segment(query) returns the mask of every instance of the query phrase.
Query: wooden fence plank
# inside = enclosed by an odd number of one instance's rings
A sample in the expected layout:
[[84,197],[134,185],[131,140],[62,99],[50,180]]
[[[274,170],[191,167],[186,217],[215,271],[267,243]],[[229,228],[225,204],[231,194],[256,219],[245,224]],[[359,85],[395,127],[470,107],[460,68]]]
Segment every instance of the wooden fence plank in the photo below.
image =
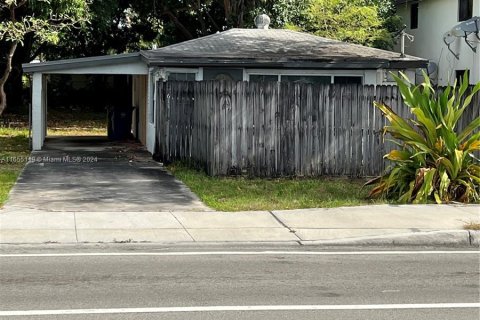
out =
[[[397,86],[317,85],[290,83],[262,83],[206,81],[202,82],[165,82],[159,81],[156,86],[157,151],[164,162],[183,160],[205,169],[209,175],[223,175],[238,173],[267,177],[299,175],[306,176],[328,175],[373,176],[381,173],[387,163],[382,156],[396,146],[392,143],[383,141],[383,128],[386,122],[380,111],[373,106],[373,101],[383,101],[404,118],[413,116],[403,102]],[[467,124],[480,115],[480,94],[477,94],[459,122],[458,130],[463,129]]]

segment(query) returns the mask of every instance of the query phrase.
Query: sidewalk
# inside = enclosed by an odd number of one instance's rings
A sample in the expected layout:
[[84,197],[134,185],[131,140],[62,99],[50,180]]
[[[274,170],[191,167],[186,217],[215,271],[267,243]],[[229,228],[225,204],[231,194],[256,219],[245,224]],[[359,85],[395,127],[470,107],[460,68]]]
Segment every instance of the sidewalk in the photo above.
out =
[[239,212],[44,212],[32,210],[16,210],[12,208],[0,211],[0,243],[92,243],[105,242],[200,243],[243,243],[256,242],[310,244],[386,244],[427,245],[478,245],[479,232],[463,230],[463,226],[470,222],[480,223],[480,206],[412,205],[399,206],[379,205],[377,206],[347,207],[328,209],[314,209],[279,211]]

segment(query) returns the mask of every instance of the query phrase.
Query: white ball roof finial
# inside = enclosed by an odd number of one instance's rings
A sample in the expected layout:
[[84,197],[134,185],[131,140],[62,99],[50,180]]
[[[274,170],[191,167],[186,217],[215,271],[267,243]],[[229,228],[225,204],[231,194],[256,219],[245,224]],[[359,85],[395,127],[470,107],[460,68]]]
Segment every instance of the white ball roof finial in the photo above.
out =
[[269,29],[270,22],[271,20],[269,16],[265,14],[261,14],[261,15],[256,16],[254,21],[257,28],[260,29]]

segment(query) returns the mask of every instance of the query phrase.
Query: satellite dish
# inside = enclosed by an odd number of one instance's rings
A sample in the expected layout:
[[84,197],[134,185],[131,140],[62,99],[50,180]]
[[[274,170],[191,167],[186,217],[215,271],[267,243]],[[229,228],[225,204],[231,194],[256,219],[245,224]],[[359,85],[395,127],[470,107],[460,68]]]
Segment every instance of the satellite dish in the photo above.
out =
[[478,28],[477,24],[480,18],[476,17],[462,22],[452,29],[456,36],[463,37],[465,34],[465,32],[470,34],[471,33],[475,33],[479,31]]
[[464,38],[465,43],[466,43],[474,53],[478,47],[473,44],[474,42],[468,37],[473,33],[479,41],[480,39],[480,17],[472,17],[471,19],[464,21],[457,25],[449,31],[445,33],[443,38],[444,42],[447,46],[449,51],[455,56],[458,61],[459,57],[459,54],[454,52],[450,46],[454,43],[457,38]]
[[457,37],[458,36],[456,36],[450,31],[444,34],[444,42],[448,44],[449,45],[450,45],[454,42],[456,41]]

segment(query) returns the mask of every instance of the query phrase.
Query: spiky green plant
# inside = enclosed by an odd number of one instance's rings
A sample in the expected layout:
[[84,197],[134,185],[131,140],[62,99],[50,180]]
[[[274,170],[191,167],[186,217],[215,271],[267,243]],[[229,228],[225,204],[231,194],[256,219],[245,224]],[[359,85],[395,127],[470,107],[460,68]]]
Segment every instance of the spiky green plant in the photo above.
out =
[[480,82],[470,90],[469,86],[468,73],[464,76],[460,84],[446,87],[443,92],[436,92],[426,74],[424,83],[417,86],[411,83],[405,75],[401,73],[400,77],[394,76],[405,104],[409,107],[412,114],[412,119],[403,119],[388,106],[380,102],[374,102],[375,106],[383,113],[389,123],[384,129],[384,134],[390,134],[399,148],[388,153],[383,157],[393,162],[383,175],[366,183],[376,185],[370,192],[370,197],[378,197],[383,196],[391,199],[395,199],[402,203],[426,203],[433,200],[439,203],[462,202],[478,202],[480,198],[480,166],[479,159],[475,157],[474,152],[480,150],[480,117],[474,119],[460,131],[457,124],[468,107],[480,108],[472,105],[473,96],[480,90]]

